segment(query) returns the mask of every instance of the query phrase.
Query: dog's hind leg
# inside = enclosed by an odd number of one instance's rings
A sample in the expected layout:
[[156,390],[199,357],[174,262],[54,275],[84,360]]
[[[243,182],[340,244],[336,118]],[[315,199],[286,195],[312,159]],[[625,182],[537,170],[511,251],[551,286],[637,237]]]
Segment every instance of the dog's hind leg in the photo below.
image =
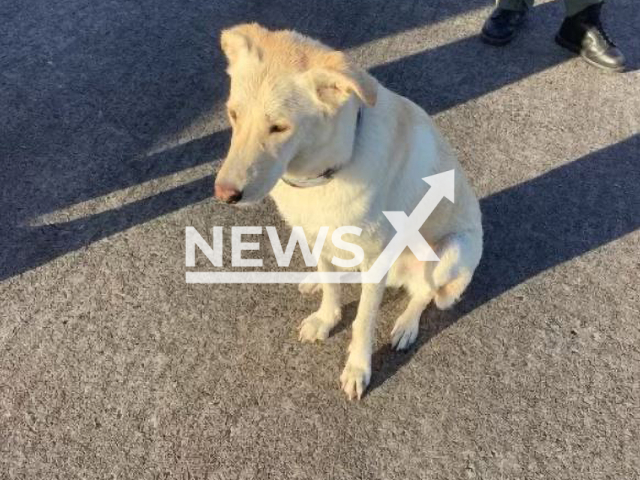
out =
[[482,233],[478,231],[450,234],[437,244],[436,251],[440,259],[432,270],[431,279],[435,292],[435,304],[440,309],[447,309],[456,303],[470,282],[474,271],[480,260],[482,249]]

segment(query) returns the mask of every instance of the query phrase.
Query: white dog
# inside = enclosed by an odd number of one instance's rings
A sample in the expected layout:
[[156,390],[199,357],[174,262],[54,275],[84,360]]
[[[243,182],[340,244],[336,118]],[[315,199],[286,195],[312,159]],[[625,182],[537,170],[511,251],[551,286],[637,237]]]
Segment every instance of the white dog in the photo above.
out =
[[[302,226],[309,242],[314,242],[321,226],[329,226],[330,231],[342,226],[356,226],[362,229],[361,236],[352,235],[348,241],[362,247],[366,256],[359,268],[367,272],[396,232],[382,211],[412,211],[428,190],[422,178],[455,168],[455,203],[443,199],[419,230],[440,258],[440,262],[421,262],[406,248],[380,283],[363,284],[346,365],[341,376],[342,388],[350,399],[361,397],[370,380],[375,323],[385,286],[405,287],[410,296],[408,307],[397,320],[391,334],[392,346],[405,350],[415,341],[422,312],[433,299],[440,309],[449,308],[461,295],[469,283],[482,254],[482,230],[479,204],[450,147],[437,130],[429,116],[417,105],[385,88],[366,72],[349,63],[344,54],[293,31],[270,31],[256,24],[243,24],[221,32],[221,45],[228,59],[231,87],[227,108],[233,131],[229,153],[216,178],[215,196],[225,202],[245,204],[260,201],[270,193],[287,222],[293,226]],[[311,342],[325,339],[341,317],[340,285],[329,283],[321,285],[323,294],[320,309],[301,322],[300,340]],[[343,251],[326,244],[318,262],[319,272],[334,271],[331,257],[345,255]],[[314,285],[301,284],[302,293],[313,290]]]

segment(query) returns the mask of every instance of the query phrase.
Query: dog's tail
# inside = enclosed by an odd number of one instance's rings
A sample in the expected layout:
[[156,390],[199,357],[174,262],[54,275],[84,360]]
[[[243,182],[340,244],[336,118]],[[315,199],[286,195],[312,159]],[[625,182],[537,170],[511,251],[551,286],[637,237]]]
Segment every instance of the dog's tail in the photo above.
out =
[[440,309],[448,309],[456,303],[469,284],[475,269],[479,262],[482,248],[482,240],[478,241],[477,236],[472,233],[457,233],[445,237],[435,249],[440,259],[433,271],[433,281],[436,293],[434,299],[436,306]]

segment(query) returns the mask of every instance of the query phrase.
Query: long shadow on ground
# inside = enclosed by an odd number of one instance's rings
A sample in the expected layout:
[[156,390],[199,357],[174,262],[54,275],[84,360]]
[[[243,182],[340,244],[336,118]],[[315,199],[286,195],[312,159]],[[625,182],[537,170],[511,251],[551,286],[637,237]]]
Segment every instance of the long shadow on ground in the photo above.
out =
[[[28,224],[36,216],[199,165],[223,156],[229,131],[221,131],[190,143],[149,157],[142,155],[158,136],[163,137],[173,119],[181,126],[212,108],[226,87],[221,64],[215,81],[209,80],[197,62],[182,60],[182,69],[192,69],[193,92],[189,91],[190,81],[184,79],[171,87],[165,84],[181,77],[177,74],[162,73],[151,81],[150,74],[140,65],[132,67],[133,80],[122,86],[118,83],[126,73],[126,65],[120,64],[111,45],[97,42],[92,34],[87,40],[105,63],[87,64],[87,74],[79,73],[73,57],[61,60],[82,81],[72,89],[79,90],[78,101],[88,102],[103,95],[91,93],[97,89],[113,95],[113,102],[103,107],[106,120],[73,119],[71,134],[83,137],[81,144],[89,156],[85,162],[79,162],[76,155],[68,156],[66,152],[76,147],[58,138],[67,127],[51,123],[46,109],[27,130],[13,129],[12,145],[29,144],[28,136],[37,136],[32,130],[39,127],[57,142],[39,142],[16,154],[16,161],[0,175],[0,180],[6,187],[0,195],[0,211],[14,215],[1,224],[0,280],[22,273],[69,252],[163,214],[202,200],[211,195],[212,181],[200,181],[197,188],[177,188],[129,205],[68,223],[33,227]],[[415,100],[432,114],[517,81],[566,59],[566,55],[558,51],[524,61],[517,52],[493,49],[482,44],[477,37],[472,37],[372,69],[384,83]],[[340,40],[347,44],[367,41],[374,33],[346,34]],[[172,27],[171,34],[176,36],[162,45],[163,51],[177,42],[181,45],[189,39],[184,33],[175,34],[176,27]],[[459,7],[428,16],[433,20],[461,12]],[[150,32],[133,34],[132,41],[148,43]],[[145,62],[149,63],[158,52],[146,45]],[[134,140],[122,132],[147,132],[144,136]],[[504,63],[505,55],[511,62],[509,69],[496,69],[495,65]],[[123,53],[124,62],[134,61],[136,52]],[[394,31],[414,24],[395,22]],[[535,10],[542,17],[548,10],[544,4]],[[113,142],[120,137],[127,142],[126,148]],[[169,69],[166,58],[158,68]],[[97,146],[102,136],[107,140],[103,147]],[[50,156],[65,158],[57,164]],[[201,85],[208,82],[215,85],[215,89]],[[112,64],[118,71],[110,72],[107,67]],[[181,98],[190,105],[182,108]],[[28,101],[27,109],[37,108]],[[42,95],[53,94],[47,89]],[[325,33],[332,31],[327,24]]]
[[211,180],[175,189],[117,209],[67,223],[32,227],[31,223],[36,217],[221,158],[224,152],[228,131],[218,132],[185,146],[147,157],[147,152],[195,124],[209,121],[228,91],[224,60],[218,45],[219,32],[236,23],[258,21],[272,28],[296,28],[342,49],[484,7],[484,1],[455,2],[435,7],[412,1],[389,2],[382,0],[359,3],[344,1],[313,2],[263,1],[258,0],[219,2],[195,0],[186,5],[168,2],[115,0],[105,3],[76,0],[55,4],[42,0],[25,3],[18,0],[7,0],[0,5],[3,27],[0,33],[2,81],[0,85],[0,127],[2,131],[0,158],[0,280],[19,274],[105,237],[203,199],[211,194]]
[[393,353],[387,345],[374,354],[374,372],[371,389],[377,388],[406,364],[420,347],[466,314],[521,283],[548,269],[575,258],[640,228],[640,170],[637,164],[637,156],[640,151],[640,135],[636,135],[624,141],[588,155],[536,178],[492,195],[481,200],[485,233],[485,248],[482,260],[462,301],[451,310],[444,312],[429,309],[416,344],[407,353]]
[[[202,164],[223,156],[229,131],[221,131],[185,145],[140,160],[140,155],[160,139],[210,111],[226,90],[222,61],[214,39],[202,37],[205,29],[213,26],[215,31],[231,23],[259,18],[270,27],[293,26],[340,47],[358,44],[382,36],[458,14],[481,5],[475,1],[463,7],[457,4],[441,9],[416,11],[414,15],[393,15],[393,8],[380,10],[391,19],[387,22],[358,11],[359,31],[343,19],[355,17],[353,12],[338,22],[337,17],[318,15],[326,8],[309,5],[293,7],[285,17],[276,14],[287,11],[283,3],[273,2],[271,13],[265,12],[260,2],[250,2],[245,10],[233,8],[213,20],[209,9],[202,7],[168,25],[164,24],[182,11],[173,7],[157,10],[144,24],[136,21],[146,16],[144,6],[127,13],[121,21],[116,18],[97,25],[106,29],[117,28],[113,42],[99,30],[80,31],[68,54],[60,54],[50,73],[35,61],[6,71],[18,82],[26,76],[35,79],[23,82],[0,117],[7,127],[0,154],[12,159],[0,173],[0,213],[4,216],[0,222],[0,280],[17,275],[98,240],[210,197],[212,180],[203,179],[106,212],[66,223],[33,227],[28,222],[39,215]],[[497,49],[481,44],[477,35],[376,67],[371,71],[390,88],[412,99],[433,114],[478,97],[565,61],[569,56],[551,43],[548,52],[531,57],[513,49]],[[538,23],[553,20],[555,7],[545,4],[533,10]],[[204,67],[203,58],[216,53],[217,68]],[[0,84],[0,98],[13,87]],[[350,3],[341,2],[338,13]],[[73,4],[83,4],[84,0],[73,0]],[[83,138],[79,143],[68,139]],[[161,32],[162,40],[154,43]],[[195,25],[197,33],[189,32]]]

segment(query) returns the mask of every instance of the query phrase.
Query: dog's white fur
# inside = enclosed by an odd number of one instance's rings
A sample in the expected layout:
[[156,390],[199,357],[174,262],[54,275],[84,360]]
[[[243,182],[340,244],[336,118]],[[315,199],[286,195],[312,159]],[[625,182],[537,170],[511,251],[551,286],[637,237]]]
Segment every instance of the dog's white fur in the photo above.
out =
[[[482,230],[479,204],[452,151],[427,114],[412,102],[386,89],[367,73],[349,63],[343,54],[292,31],[270,31],[256,24],[245,24],[223,31],[220,42],[228,59],[231,88],[228,104],[233,131],[229,153],[216,179],[216,185],[225,185],[243,193],[242,203],[253,203],[270,193],[288,224],[302,226],[309,241],[314,242],[320,227],[329,225],[330,231],[341,226],[357,226],[363,228],[360,236],[344,236],[345,240],[360,245],[366,254],[360,269],[367,271],[396,232],[382,211],[412,211],[428,188],[421,178],[455,168],[455,204],[443,199],[421,228],[420,232],[440,257],[440,262],[419,262],[408,248],[395,263],[386,278],[378,284],[363,284],[346,366],[341,376],[342,387],[349,398],[361,397],[370,380],[375,323],[385,286],[405,287],[410,296],[408,307],[397,320],[391,334],[392,345],[399,349],[407,349],[416,339],[421,314],[433,299],[440,309],[449,308],[461,295],[469,283],[482,253]],[[324,340],[341,318],[340,285],[323,283],[320,309],[301,322],[300,335],[302,341]],[[309,188],[295,188],[281,181],[282,176],[304,179],[316,177],[329,168],[340,168],[335,178],[323,185]],[[318,263],[320,272],[336,269],[330,261],[333,256],[344,257],[345,253],[327,242]],[[302,284],[301,293],[315,291],[318,286]],[[362,113],[359,126],[356,119],[360,108]]]

